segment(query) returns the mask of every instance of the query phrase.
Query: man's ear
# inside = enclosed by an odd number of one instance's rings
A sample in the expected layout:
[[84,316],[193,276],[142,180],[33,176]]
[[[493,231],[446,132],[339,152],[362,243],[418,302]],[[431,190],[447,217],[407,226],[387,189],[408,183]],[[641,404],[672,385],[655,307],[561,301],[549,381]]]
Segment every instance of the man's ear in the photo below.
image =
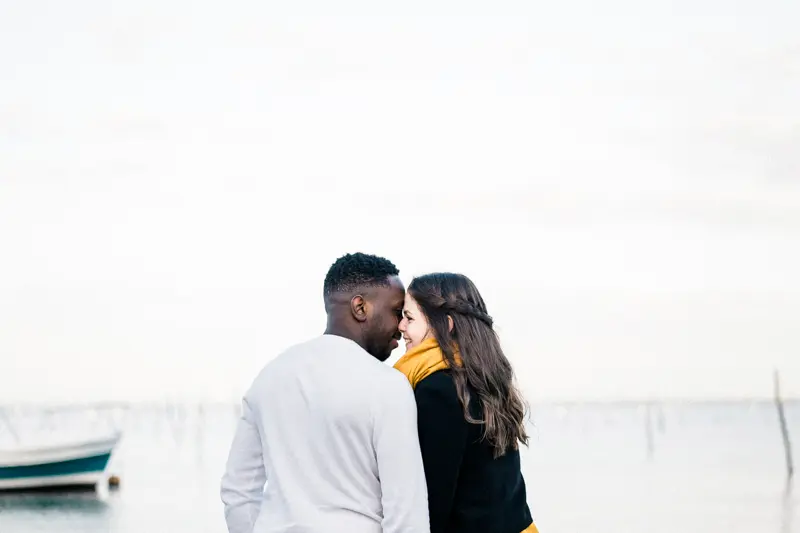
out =
[[359,322],[365,322],[367,318],[366,302],[362,295],[356,295],[351,298],[350,305],[351,312],[354,318]]
[[447,316],[448,322],[448,330],[451,334],[452,333],[454,326],[454,322],[452,318],[453,317],[449,315]]

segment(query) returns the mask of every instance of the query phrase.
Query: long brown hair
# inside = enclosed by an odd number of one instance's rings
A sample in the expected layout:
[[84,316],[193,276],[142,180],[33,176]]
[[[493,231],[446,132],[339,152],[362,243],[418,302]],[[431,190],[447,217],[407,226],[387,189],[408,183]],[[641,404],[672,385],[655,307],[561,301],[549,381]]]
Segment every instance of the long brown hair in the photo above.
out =
[[[464,275],[453,273],[433,273],[414,278],[407,290],[416,301],[426,317],[431,329],[443,352],[452,373],[465,418],[469,423],[484,424],[483,438],[493,446],[495,458],[504,455],[509,449],[516,450],[519,443],[528,444],[528,437],[525,427],[525,401],[514,383],[513,369],[503,351],[482,297],[473,282]],[[471,394],[470,389],[475,391],[482,407],[483,420],[476,419],[471,415],[469,407]],[[456,365],[454,349],[459,351],[461,363]],[[448,318],[452,319],[453,326],[451,331]]]

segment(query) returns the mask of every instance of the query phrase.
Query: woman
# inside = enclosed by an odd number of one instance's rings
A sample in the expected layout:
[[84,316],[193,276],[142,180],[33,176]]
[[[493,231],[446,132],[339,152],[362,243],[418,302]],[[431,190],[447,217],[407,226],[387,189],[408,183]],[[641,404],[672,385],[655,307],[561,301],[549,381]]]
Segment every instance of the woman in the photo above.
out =
[[512,368],[501,348],[483,299],[474,284],[466,276],[450,273],[434,273],[415,278],[408,287],[400,329],[408,351],[394,366],[407,376],[414,390],[417,403],[419,434],[428,490],[431,533],[536,533],[526,501],[526,489],[520,467],[519,443],[527,444],[528,438],[524,424],[525,405],[519,392],[514,386]]

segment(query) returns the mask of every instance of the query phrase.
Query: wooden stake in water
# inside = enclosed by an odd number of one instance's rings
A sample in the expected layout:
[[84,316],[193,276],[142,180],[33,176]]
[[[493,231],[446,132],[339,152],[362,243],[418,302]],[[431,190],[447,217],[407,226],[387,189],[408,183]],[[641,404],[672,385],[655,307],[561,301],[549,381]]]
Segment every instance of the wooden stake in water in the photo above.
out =
[[774,381],[775,399],[785,452],[785,455],[787,467],[788,477],[792,478],[794,470],[793,464],[791,444],[785,416],[783,403],[780,394],[780,388],[779,375],[777,369],[774,372]]
[[645,425],[646,439],[647,455],[648,459],[652,459],[654,452],[654,436],[652,416],[651,412],[652,406],[649,402],[645,404]]
[[20,440],[18,435],[9,418],[6,412],[3,408],[0,408],[0,418],[2,418],[5,423],[6,428],[9,433],[16,444],[19,444]]

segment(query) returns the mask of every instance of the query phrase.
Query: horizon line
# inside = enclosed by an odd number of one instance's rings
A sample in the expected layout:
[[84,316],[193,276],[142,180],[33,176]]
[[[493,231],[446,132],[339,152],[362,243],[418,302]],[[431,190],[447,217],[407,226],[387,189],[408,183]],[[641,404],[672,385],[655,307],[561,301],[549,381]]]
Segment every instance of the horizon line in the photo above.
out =
[[[634,398],[545,398],[534,401],[528,400],[529,406],[544,405],[647,405],[659,404],[663,405],[678,404],[736,404],[755,403],[760,404],[777,402],[774,397],[759,396],[743,397],[677,397],[655,398],[640,397]],[[238,406],[242,400],[222,400],[174,399],[161,399],[77,401],[73,402],[51,401],[32,401],[4,402],[0,403],[0,409],[30,407],[52,409],[96,408],[107,408],[193,406]],[[783,403],[795,403],[800,402],[800,396],[794,396],[781,397]]]

